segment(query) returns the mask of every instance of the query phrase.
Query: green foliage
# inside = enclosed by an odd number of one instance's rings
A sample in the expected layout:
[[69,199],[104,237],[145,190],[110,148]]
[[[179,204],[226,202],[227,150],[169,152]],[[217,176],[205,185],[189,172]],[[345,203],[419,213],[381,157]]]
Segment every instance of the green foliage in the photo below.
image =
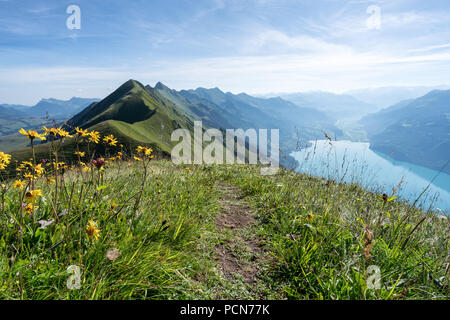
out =
[[[54,184],[47,184],[43,178],[36,182],[35,188],[42,190],[43,196],[35,204],[39,207],[31,216],[19,209],[22,190],[9,190],[7,198],[3,204],[0,222],[0,259],[2,266],[0,274],[0,297],[4,299],[125,299],[144,298],[161,299],[188,294],[183,287],[183,274],[188,274],[197,260],[197,247],[192,245],[211,227],[211,221],[215,198],[211,196],[213,186],[206,183],[209,174],[203,172],[181,173],[174,170],[168,161],[150,163],[144,186],[135,183],[144,179],[142,162],[134,162],[130,167],[125,163],[108,162],[107,167],[99,171],[93,167],[92,172],[82,173],[81,168],[64,174],[64,186],[60,186],[57,200],[54,194]],[[66,283],[70,275],[66,271],[71,264],[81,268],[81,289],[68,290]],[[97,221],[100,233],[98,240],[90,239],[85,231],[89,220]],[[42,230],[38,221],[54,219],[54,211],[67,213]],[[114,261],[107,259],[107,251],[113,248],[120,250],[120,256]],[[136,192],[143,195],[139,207],[135,211]],[[191,193],[193,181],[197,184],[195,194]],[[12,214],[17,218],[18,224],[10,221]]]
[[[38,179],[34,185],[44,193],[35,204],[40,207],[30,216],[21,208],[22,190],[11,189],[12,182],[6,182],[0,219],[0,297],[6,299],[190,299],[251,298],[258,292],[270,297],[300,299],[448,299],[448,240],[449,220],[411,207],[390,196],[387,201],[354,185],[337,184],[320,179],[283,170],[271,177],[260,176],[258,167],[236,165],[230,166],[198,166],[187,168],[163,161],[108,161],[101,171],[92,166],[90,172],[78,167],[60,174],[57,196],[54,183],[48,183],[44,177]],[[237,186],[257,212],[257,225],[247,232],[260,241],[273,259],[261,261],[265,266],[253,293],[238,283],[228,282],[220,273],[213,253],[222,238],[215,225],[219,204],[219,183],[228,183]],[[69,290],[66,285],[68,278],[67,268],[72,265],[80,266],[82,288]],[[367,284],[370,277],[368,267],[372,265],[379,266],[381,273],[381,289],[370,289]],[[100,232],[98,240],[88,238],[86,228],[90,220],[96,221]],[[37,221],[55,219],[55,212],[65,214],[45,228]],[[114,260],[107,259],[108,252],[116,248],[121,254]]]
[[[337,184],[319,179],[282,170],[276,177],[260,177],[255,170],[244,167],[230,167],[222,172],[222,178],[242,188],[258,210],[261,225],[259,236],[267,240],[267,246],[272,251],[275,261],[271,270],[271,278],[276,286],[282,286],[288,298],[299,299],[443,299],[448,298],[448,285],[449,219],[421,211],[391,197],[387,201],[355,185]],[[371,289],[367,281],[370,277],[368,269],[373,264],[381,270],[381,289]]]

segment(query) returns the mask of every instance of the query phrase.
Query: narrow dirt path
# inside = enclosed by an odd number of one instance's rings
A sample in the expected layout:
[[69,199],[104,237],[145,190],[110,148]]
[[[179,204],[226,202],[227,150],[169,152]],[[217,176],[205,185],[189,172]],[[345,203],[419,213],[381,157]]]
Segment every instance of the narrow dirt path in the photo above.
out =
[[248,288],[248,292],[252,295],[257,294],[255,289],[258,285],[258,274],[266,255],[262,247],[261,241],[257,238],[252,229],[256,225],[255,212],[246,203],[238,189],[232,186],[226,185],[222,183],[218,186],[222,194],[220,201],[221,208],[215,222],[220,235],[221,243],[215,248],[215,255],[218,261],[218,264],[225,278],[231,282],[239,284]]

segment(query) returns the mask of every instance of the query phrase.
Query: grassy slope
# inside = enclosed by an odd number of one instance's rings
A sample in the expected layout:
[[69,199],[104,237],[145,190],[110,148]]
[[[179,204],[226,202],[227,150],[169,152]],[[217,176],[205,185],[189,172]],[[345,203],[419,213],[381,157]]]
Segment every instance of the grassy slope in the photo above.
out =
[[0,135],[6,135],[10,134],[15,133],[22,128],[26,129],[26,130],[30,129],[34,129],[38,128],[43,125],[47,122],[45,119],[28,117],[30,118],[16,119],[6,119],[0,118]]
[[8,152],[21,148],[25,148],[30,143],[24,137],[24,136],[18,133],[13,133],[15,134],[3,135],[5,136],[0,136],[0,149],[4,152]]
[[[142,298],[153,299],[175,298],[208,299],[240,298],[351,299],[391,299],[405,293],[406,299],[425,298],[448,298],[449,219],[415,209],[395,200],[386,204],[376,196],[356,186],[328,183],[324,180],[284,171],[273,177],[260,177],[258,168],[247,166],[175,166],[169,161],[154,161],[151,166],[140,206],[134,211],[134,195],[139,192],[143,173],[140,162],[127,167],[126,163],[108,164],[102,183],[96,183],[97,172],[92,177],[69,171],[65,175],[66,190],[62,192],[56,210],[70,209],[70,213],[46,229],[39,230],[36,220],[53,218],[51,203],[52,195],[44,182],[38,182],[46,197],[38,202],[40,208],[31,219],[27,215],[20,218],[25,226],[22,235],[7,217],[18,210],[17,191],[8,191],[5,202],[7,215],[1,215],[0,258],[0,297],[19,299],[124,299]],[[248,284],[239,277],[227,278],[222,274],[216,248],[224,244],[234,248],[239,247],[235,237],[218,229],[217,218],[223,204],[220,200],[222,185],[233,185],[240,193],[237,201],[243,201],[255,211],[256,223],[246,230],[247,240],[257,242],[271,259],[259,259],[237,249],[239,259],[256,267],[257,284]],[[368,290],[365,280],[368,265],[377,265],[381,268],[382,286],[380,290]],[[69,265],[81,266],[81,289],[69,291],[66,286],[68,275],[66,271]],[[101,230],[100,240],[91,243],[85,238],[84,229],[89,219],[97,221]],[[367,259],[364,253],[366,234],[364,227],[373,232],[373,246]],[[113,262],[105,257],[107,249],[118,248],[122,255]]]
[[[131,80],[125,83],[119,88],[99,103],[93,104],[68,121],[68,129],[77,126],[101,132],[102,136],[113,134],[128,151],[133,150],[138,145],[151,145],[157,153],[168,155],[174,144],[170,140],[171,133],[178,128],[185,128],[192,130],[193,124],[191,120],[181,114],[171,102],[165,99],[156,92],[149,92],[138,82]],[[66,139],[61,146],[60,160],[69,162],[75,158],[73,154],[76,149],[74,139]],[[12,152],[13,160],[20,160],[29,159],[32,155],[31,148],[23,148]],[[38,159],[49,158],[50,143],[44,143],[36,146],[35,151]],[[105,150],[101,147],[96,147],[97,154],[102,154]],[[81,150],[86,151],[88,145],[82,144]],[[95,146],[91,144],[90,149],[94,150]],[[26,142],[26,138],[22,137],[23,141]]]
[[412,101],[404,101],[362,119],[362,123],[366,125],[372,149],[386,154],[399,161],[404,161],[420,165],[436,170],[442,170],[450,175],[450,168],[448,164],[450,157],[450,121],[447,116],[450,111],[449,103],[450,97],[450,90],[442,91],[436,90]]
[[[112,120],[108,120],[90,127],[89,131],[93,130],[100,131],[102,136],[112,134],[120,141],[126,151],[133,151],[139,145],[147,145],[152,147],[157,154],[167,156],[170,151],[168,144],[160,143],[160,139],[155,139],[154,135],[145,129],[146,122],[130,125],[123,122]],[[74,154],[76,150],[75,138],[68,138],[64,140],[59,148],[59,160],[70,163],[77,158]],[[32,151],[30,147],[19,149],[11,152],[13,162],[15,160],[21,161],[32,158]],[[35,146],[36,159],[49,159],[51,144],[47,142]],[[104,154],[106,150],[103,145],[95,145],[91,143],[90,146],[91,153],[96,152],[96,154]],[[87,143],[84,142],[79,145],[80,151],[87,151]],[[121,149],[118,147],[111,147],[108,152]],[[25,136],[20,136],[24,143],[29,142]],[[57,140],[54,144],[56,145],[60,142]]]
[[[137,81],[129,80],[103,100],[91,105],[75,116],[67,121],[66,128],[69,130],[75,127],[85,128],[91,131],[99,131],[102,136],[113,134],[130,154],[139,145],[149,145],[159,154],[169,157],[173,146],[179,141],[171,142],[171,133],[179,128],[189,129],[193,138],[193,119],[185,115],[181,109],[170,101],[159,91],[150,87],[145,88]],[[67,139],[62,143],[59,153],[59,160],[69,163],[77,158],[73,155],[76,148],[75,139]],[[51,143],[46,142],[35,146],[36,159],[49,159]],[[32,155],[32,148],[23,148],[12,152],[13,160],[28,160]],[[98,154],[104,154],[104,147],[90,144],[90,151],[94,151]],[[87,151],[87,143],[79,145],[81,151]],[[110,151],[119,148],[110,148]],[[26,143],[26,137],[22,140]],[[204,125],[204,129],[209,128]]]

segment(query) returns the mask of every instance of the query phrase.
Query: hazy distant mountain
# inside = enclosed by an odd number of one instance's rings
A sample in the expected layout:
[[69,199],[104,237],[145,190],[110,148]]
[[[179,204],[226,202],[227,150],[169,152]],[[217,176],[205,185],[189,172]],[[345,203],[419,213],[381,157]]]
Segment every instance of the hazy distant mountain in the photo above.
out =
[[[232,128],[232,125],[229,120],[234,116],[236,122],[237,120],[242,127],[246,127],[250,124],[248,121],[237,119],[233,113],[229,110],[224,110],[209,100],[198,95],[187,91],[186,90],[178,91],[171,89],[160,82],[158,82],[154,89],[158,91],[163,96],[173,103],[188,116],[195,120],[201,120],[207,126],[218,128]],[[146,89],[151,89],[151,86],[146,86]]]
[[217,88],[209,89],[199,88],[195,90],[188,90],[187,93],[194,93],[204,98],[209,100],[219,106],[224,110],[232,111],[234,118],[238,117],[254,122],[253,127],[260,128],[282,128],[289,129],[298,128],[305,136],[314,137],[323,136],[323,131],[328,131],[332,133],[341,132],[333,124],[334,120],[329,117],[324,113],[312,108],[301,107],[291,102],[278,97],[265,99],[251,96],[244,93],[239,94],[225,93]]
[[[324,139],[324,132],[333,137],[341,134],[340,130],[333,125],[334,120],[322,112],[312,108],[301,107],[280,97],[267,99],[253,97],[244,93],[236,95],[231,93],[225,93],[217,88],[211,89],[199,88],[195,90],[187,90],[177,91],[170,88],[161,83],[157,83],[156,87],[144,86],[136,80],[129,80],[101,101],[92,103],[66,121],[65,126],[72,131],[75,126],[100,131],[103,135],[113,133],[127,148],[139,144],[150,144],[156,149],[168,154],[175,143],[171,141],[170,135],[175,129],[184,128],[192,131],[194,120],[202,120],[205,128],[210,127],[221,129],[246,129],[251,128],[280,129],[280,145],[283,157],[295,150],[297,143],[304,146],[310,139]],[[29,115],[31,110],[54,110],[50,108],[60,103],[54,99],[43,100],[36,106],[26,110]],[[68,150],[68,155],[73,156],[70,150],[74,147],[69,140],[63,149]],[[37,152],[45,155],[47,151],[45,144],[38,146]],[[28,152],[20,149],[19,154]],[[288,156],[282,162],[290,161]]]
[[5,119],[15,119],[27,116],[25,113],[18,110],[13,106],[9,105],[0,105],[0,118]]
[[310,107],[299,106],[291,102],[279,97],[264,99],[253,97],[244,93],[242,93],[234,96],[236,99],[255,107],[268,114],[276,118],[286,122],[290,122],[294,124],[298,127],[309,127],[334,130],[337,129],[331,125],[335,120],[324,112],[322,112]]
[[294,103],[302,107],[314,108],[324,113],[331,118],[338,120],[338,119],[349,118],[353,118],[357,119],[366,114],[376,111],[376,107],[369,103],[361,101],[350,95],[344,94],[337,94],[326,92],[319,91],[315,92],[304,92],[285,94],[280,94],[281,97]]
[[375,113],[369,114],[363,117],[359,122],[363,125],[368,137],[373,137],[373,136],[382,132],[392,125],[401,120],[402,114],[400,113],[405,110],[402,108],[407,108],[409,104],[413,102],[416,99],[409,99],[397,103],[387,108],[385,108]]
[[31,116],[25,112],[20,111],[15,108],[17,106],[7,105],[0,105],[0,136],[16,133],[20,128],[29,129],[35,129],[45,123],[43,119]]
[[0,105],[0,135],[7,135],[15,133],[21,128],[27,129],[36,129],[45,124],[45,120],[48,112],[49,119],[65,120],[70,116],[79,112],[97,99],[88,99],[74,97],[66,101],[51,98],[49,99],[43,99],[33,106],[15,105]]
[[44,99],[40,100],[37,104],[33,106],[14,105],[10,106],[16,110],[20,111],[29,116],[34,117],[47,117],[47,113],[50,118],[64,119],[79,112],[93,102],[100,100],[98,99],[82,98],[74,97],[69,100],[60,100],[52,98],[48,99]]
[[[365,127],[371,144],[371,148],[382,153],[391,155],[395,159],[421,165],[438,170],[442,168],[450,159],[450,91],[435,90],[422,97],[412,100],[403,101],[391,107],[365,117],[360,121]],[[444,171],[450,174],[450,165]]]
[[351,90],[346,93],[356,98],[361,101],[374,105],[378,108],[386,108],[395,104],[401,101],[410,99],[414,99],[422,96],[433,90],[437,89],[442,90],[450,89],[450,86],[435,86],[434,87],[428,86],[404,87],[390,87],[370,88]]

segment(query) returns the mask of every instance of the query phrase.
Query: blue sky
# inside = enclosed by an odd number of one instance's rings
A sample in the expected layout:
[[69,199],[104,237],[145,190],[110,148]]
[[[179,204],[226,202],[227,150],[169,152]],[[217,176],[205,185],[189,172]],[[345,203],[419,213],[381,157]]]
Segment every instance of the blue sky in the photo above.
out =
[[[450,84],[450,0],[389,0],[381,1],[347,0],[194,0],[190,1],[176,0],[83,0],[79,1],[49,0],[0,0],[0,103],[35,104],[40,98],[103,97],[130,77],[153,86],[158,80],[173,88],[218,87],[226,91],[256,94],[318,90],[340,92],[361,87],[433,85]],[[81,11],[81,30],[69,30],[66,26],[67,15],[66,10],[69,5],[78,5]],[[380,9],[379,29],[366,21],[374,15],[368,6],[375,6]]]

